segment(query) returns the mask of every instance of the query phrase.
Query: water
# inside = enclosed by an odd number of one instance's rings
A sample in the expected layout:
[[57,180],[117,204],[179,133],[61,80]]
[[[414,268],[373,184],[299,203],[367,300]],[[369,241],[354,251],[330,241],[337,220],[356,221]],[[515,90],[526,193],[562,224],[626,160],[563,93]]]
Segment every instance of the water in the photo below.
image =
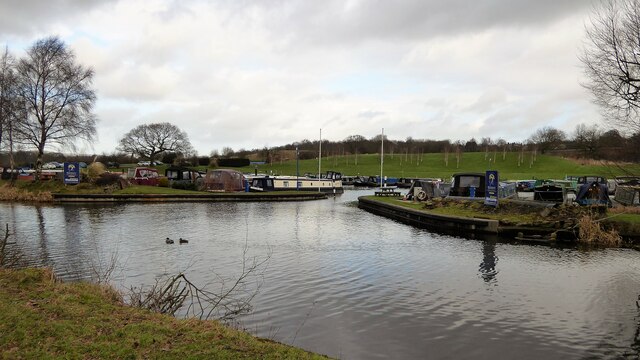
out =
[[[241,273],[242,260],[268,260],[258,275],[249,279],[249,290],[260,286],[253,313],[240,318],[240,325],[254,334],[343,359],[494,358],[544,359],[637,358],[640,349],[639,316],[635,301],[640,293],[640,252],[626,249],[584,250],[480,241],[435,234],[359,210],[353,202],[368,191],[348,191],[341,196],[322,201],[282,203],[209,203],[40,206],[0,203],[0,221],[10,225],[22,250],[37,264],[52,266],[64,279],[88,279],[95,269],[117,257],[113,280],[121,289],[153,283],[158,277],[183,271],[193,281],[217,290],[219,277],[232,278]],[[165,237],[189,239],[188,245],[166,245]]]

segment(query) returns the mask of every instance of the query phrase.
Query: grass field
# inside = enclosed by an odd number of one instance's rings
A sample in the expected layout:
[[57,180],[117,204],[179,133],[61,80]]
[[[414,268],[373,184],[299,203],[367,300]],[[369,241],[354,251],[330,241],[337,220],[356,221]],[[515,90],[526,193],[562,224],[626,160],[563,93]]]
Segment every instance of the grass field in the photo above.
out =
[[[483,172],[487,170],[498,170],[502,179],[515,180],[519,179],[548,178],[563,178],[567,175],[581,175],[594,174],[609,177],[626,174],[640,174],[640,164],[611,165],[590,161],[582,164],[577,161],[554,156],[537,155],[535,161],[531,162],[531,154],[525,152],[524,163],[518,164],[519,153],[506,153],[504,159],[500,152],[494,162],[492,153],[485,160],[485,152],[477,153],[463,153],[458,164],[455,154],[449,154],[448,165],[444,161],[445,156],[441,153],[419,154],[389,154],[384,156],[383,172],[385,176],[396,177],[431,177],[448,178],[456,172]],[[327,170],[332,170],[340,172],[346,175],[362,175],[367,176],[380,174],[380,154],[369,154],[367,155],[331,156],[322,158],[321,168],[323,173]],[[264,165],[257,165],[258,173],[285,175],[296,175],[296,160],[292,160]],[[318,174],[318,163],[317,159],[299,161],[299,175],[307,173]],[[244,172],[254,172],[257,167],[251,166],[237,169]]]

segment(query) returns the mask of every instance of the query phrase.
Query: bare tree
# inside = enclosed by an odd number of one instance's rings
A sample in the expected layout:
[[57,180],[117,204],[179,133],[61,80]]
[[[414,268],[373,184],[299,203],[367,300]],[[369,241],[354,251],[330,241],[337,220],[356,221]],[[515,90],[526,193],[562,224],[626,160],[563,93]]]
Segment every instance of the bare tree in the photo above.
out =
[[597,125],[587,126],[584,124],[580,124],[576,126],[574,134],[573,140],[577,148],[583,151],[585,156],[591,158],[595,158],[597,157],[600,144],[600,139],[602,132]]
[[[4,142],[8,148],[11,172],[13,175],[14,163],[14,158],[13,153],[14,148],[13,143],[14,125],[17,120],[23,116],[23,109],[19,105],[20,103],[17,98],[17,79],[14,68],[15,66],[15,59],[9,52],[6,46],[5,50],[0,59],[0,143]],[[14,178],[12,174],[12,185]]]
[[0,142],[2,142],[5,129],[6,129],[9,121],[13,114],[13,105],[15,97],[15,75],[13,67],[14,65],[14,59],[9,52],[6,46],[5,50],[0,59]]
[[186,132],[182,131],[176,126],[167,122],[162,123],[144,124],[136,127],[127,133],[120,141],[118,148],[119,151],[138,155],[144,158],[148,158],[152,164],[156,157],[165,152],[175,152],[186,156],[193,151]]
[[15,131],[21,140],[37,149],[36,170],[36,179],[39,179],[45,149],[52,144],[71,146],[79,139],[91,142],[96,133],[96,119],[92,111],[96,97],[91,85],[94,73],[92,68],[76,64],[74,54],[58,37],[49,37],[35,42],[27,51],[25,57],[18,62],[16,69],[18,80],[18,96],[26,111],[25,118],[16,123]]
[[604,116],[614,124],[636,132],[640,131],[640,0],[608,0],[595,9],[586,30],[586,41],[581,58],[588,81],[583,85],[592,92],[596,104],[601,106]]
[[226,146],[222,148],[222,156],[229,157],[234,155],[234,150],[230,147]]
[[242,268],[236,277],[226,278],[217,274],[217,291],[210,290],[212,283],[205,286],[198,286],[192,282],[182,273],[157,279],[154,285],[145,287],[132,287],[129,292],[128,300],[132,306],[144,308],[160,313],[173,315],[182,308],[186,316],[202,319],[200,320],[213,319],[228,321],[234,319],[239,316],[251,312],[252,308],[251,302],[258,293],[262,285],[262,279],[266,265],[271,257],[271,251],[263,260],[248,257],[248,245],[245,241],[242,256]]
[[546,126],[537,130],[529,139],[531,143],[535,143],[542,153],[548,150],[552,150],[556,149],[566,140],[567,136],[565,132],[561,130],[548,126]]

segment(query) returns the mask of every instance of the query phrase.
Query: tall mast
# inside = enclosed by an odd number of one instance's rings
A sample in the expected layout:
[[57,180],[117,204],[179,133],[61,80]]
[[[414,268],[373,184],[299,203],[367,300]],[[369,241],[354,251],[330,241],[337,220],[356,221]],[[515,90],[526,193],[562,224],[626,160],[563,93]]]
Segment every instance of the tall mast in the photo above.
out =
[[318,166],[318,192],[322,191],[321,190],[321,167],[322,147],[322,130],[320,127],[320,136],[319,147]]
[[381,153],[380,172],[380,186],[382,189],[384,182],[383,173],[384,153],[384,128],[382,128],[381,141]]

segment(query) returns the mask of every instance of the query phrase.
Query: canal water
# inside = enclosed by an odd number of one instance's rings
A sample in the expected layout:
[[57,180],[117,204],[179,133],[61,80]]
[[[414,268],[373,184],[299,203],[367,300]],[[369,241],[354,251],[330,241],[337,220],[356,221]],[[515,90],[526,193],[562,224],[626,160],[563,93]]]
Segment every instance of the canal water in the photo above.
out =
[[[35,264],[51,266],[66,280],[86,279],[114,261],[113,283],[121,289],[150,285],[163,276],[184,272],[193,282],[215,292],[241,273],[243,264],[266,261],[247,281],[247,292],[260,288],[253,302],[253,312],[238,319],[237,325],[256,335],[343,359],[502,358],[543,359],[637,358],[640,351],[640,318],[636,301],[640,293],[640,252],[627,249],[588,250],[484,241],[435,234],[362,211],[356,206],[357,197],[372,192],[353,190],[323,201],[278,203],[196,203],[53,205],[38,206],[0,202],[0,223],[8,223],[22,252]],[[165,244],[165,237],[189,239],[189,244]]]

